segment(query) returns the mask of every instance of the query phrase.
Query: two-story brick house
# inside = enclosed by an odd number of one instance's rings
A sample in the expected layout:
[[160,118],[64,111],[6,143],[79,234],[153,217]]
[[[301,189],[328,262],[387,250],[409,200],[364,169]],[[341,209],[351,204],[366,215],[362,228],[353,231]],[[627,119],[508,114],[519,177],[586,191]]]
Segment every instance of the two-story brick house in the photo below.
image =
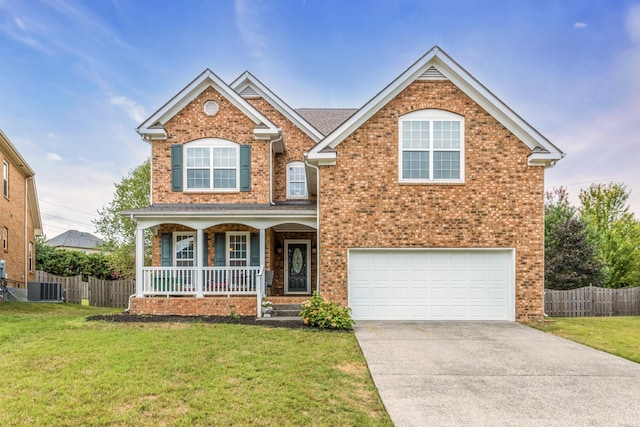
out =
[[484,319],[525,320],[543,316],[543,210],[544,170],[563,157],[563,153],[485,88],[438,47],[433,48],[360,109],[293,109],[248,72],[228,85],[207,69],[139,127],[138,132],[152,147],[152,206],[125,212],[137,221],[137,260],[143,260],[145,229],[153,231],[153,267],[137,266],[137,291],[130,308],[133,313],[182,314],[259,314],[262,298],[277,302],[305,300],[315,289],[327,298],[352,307],[355,319]]
[[42,235],[42,226],[34,176],[34,172],[5,134],[0,129],[0,162],[2,169],[2,183],[0,201],[0,227],[1,233],[0,260],[5,260],[5,265],[8,285],[17,288],[26,288],[27,282],[35,280],[35,237]]

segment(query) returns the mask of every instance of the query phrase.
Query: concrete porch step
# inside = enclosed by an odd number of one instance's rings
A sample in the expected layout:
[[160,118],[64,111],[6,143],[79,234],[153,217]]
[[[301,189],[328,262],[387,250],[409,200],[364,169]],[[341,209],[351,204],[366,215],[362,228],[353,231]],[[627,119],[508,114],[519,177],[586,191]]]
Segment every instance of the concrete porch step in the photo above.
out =
[[299,317],[301,306],[300,308],[300,304],[273,304],[273,310],[272,317]]

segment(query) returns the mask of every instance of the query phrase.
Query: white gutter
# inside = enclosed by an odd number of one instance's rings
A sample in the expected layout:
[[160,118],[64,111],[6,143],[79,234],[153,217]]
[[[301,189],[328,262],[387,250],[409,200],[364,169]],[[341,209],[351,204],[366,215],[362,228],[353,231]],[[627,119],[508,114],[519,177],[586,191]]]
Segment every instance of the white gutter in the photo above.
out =
[[320,176],[319,167],[311,164],[308,161],[308,153],[304,153],[305,164],[315,169],[316,171],[316,211],[317,209],[316,218],[316,271],[317,275],[316,282],[316,289],[319,295],[320,293]]

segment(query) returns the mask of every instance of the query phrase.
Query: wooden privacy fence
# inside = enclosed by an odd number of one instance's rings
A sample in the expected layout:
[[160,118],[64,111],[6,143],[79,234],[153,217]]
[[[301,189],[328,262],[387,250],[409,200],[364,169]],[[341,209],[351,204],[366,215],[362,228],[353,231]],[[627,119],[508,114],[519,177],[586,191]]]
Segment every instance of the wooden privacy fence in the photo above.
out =
[[571,290],[545,290],[545,313],[550,316],[559,317],[611,316],[621,316],[640,315],[640,287],[614,289],[595,287],[590,286]]
[[81,275],[70,277],[57,276],[41,271],[36,271],[36,281],[48,283],[61,283],[65,296],[65,301],[70,303],[81,304],[83,300],[88,300],[90,306],[104,307],[127,308],[129,298],[135,291],[135,280],[131,279],[118,280],[114,281],[103,280],[92,277],[88,277],[88,281],[84,281]]

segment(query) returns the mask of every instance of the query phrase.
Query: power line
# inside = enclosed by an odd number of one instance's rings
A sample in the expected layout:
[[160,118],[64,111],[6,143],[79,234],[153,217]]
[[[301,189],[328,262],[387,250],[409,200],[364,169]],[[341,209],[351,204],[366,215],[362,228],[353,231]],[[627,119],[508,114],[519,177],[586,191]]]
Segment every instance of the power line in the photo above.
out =
[[43,216],[46,216],[55,218],[66,221],[84,225],[92,227],[95,227],[93,226],[95,225],[82,222],[75,220],[69,219],[54,215],[45,213],[43,213]]
[[40,201],[60,207],[67,209],[84,214],[94,216],[94,217],[97,216],[96,213],[90,213],[73,208],[45,200],[40,200]]

